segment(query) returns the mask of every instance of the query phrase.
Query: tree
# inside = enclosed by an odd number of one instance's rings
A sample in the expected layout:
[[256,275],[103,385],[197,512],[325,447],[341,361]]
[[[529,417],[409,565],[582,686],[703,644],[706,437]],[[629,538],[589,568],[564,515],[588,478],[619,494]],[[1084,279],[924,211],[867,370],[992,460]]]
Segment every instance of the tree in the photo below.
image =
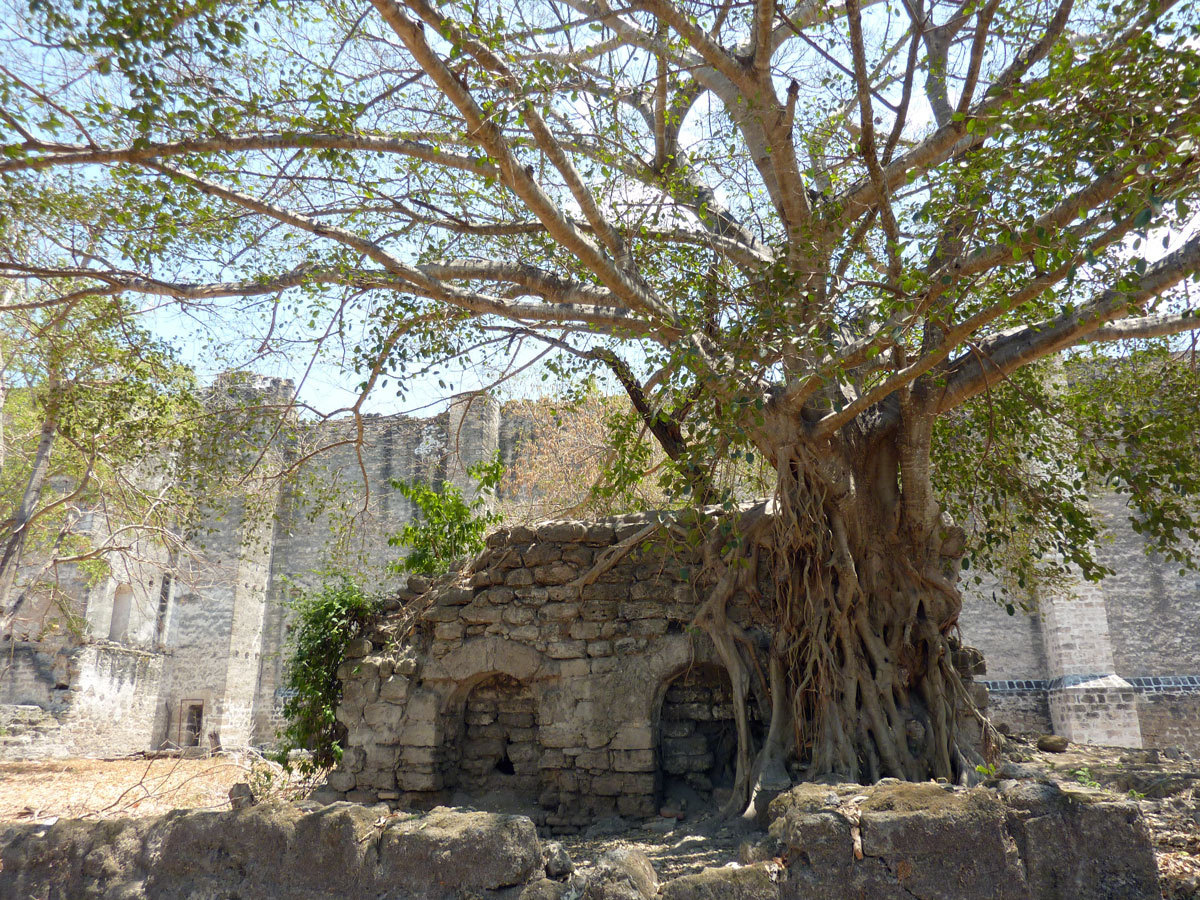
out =
[[46,602],[28,603],[37,597],[55,603],[60,567],[89,571],[93,578],[121,565],[161,566],[182,548],[181,520],[191,486],[180,483],[177,455],[201,423],[204,411],[191,373],[176,362],[168,348],[134,323],[127,305],[112,297],[85,297],[72,304],[38,308],[35,300],[8,312],[0,330],[6,389],[2,407],[4,464],[0,480],[0,620],[6,633],[18,619],[32,615],[39,620],[52,608]]
[[[962,604],[956,582],[961,562],[997,559],[979,523],[1029,520],[1028,548],[1064,548],[1058,568],[1088,563],[1089,520],[1079,506],[1088,478],[1124,478],[1113,461],[1129,411],[1097,400],[1099,382],[1046,368],[1055,355],[1133,371],[1200,326],[1184,285],[1200,264],[1200,235],[1187,230],[1200,184],[1197,6],[1164,0],[868,0],[729,3],[698,0],[514,0],[432,4],[424,0],[373,0],[370,10],[347,4],[89,2],[83,7],[46,0],[33,4],[36,67],[10,49],[4,72],[5,183],[14,203],[38,204],[49,179],[71,171],[81,190],[122,201],[75,224],[107,248],[62,264],[8,260],[12,277],[75,279],[75,291],[150,293],[185,303],[258,298],[270,324],[309,320],[351,344],[367,392],[422,365],[491,349],[524,366],[535,346],[562,372],[609,371],[674,466],[676,491],[710,498],[703,474],[713,457],[765,459],[776,473],[774,496],[713,533],[710,556],[718,584],[696,615],[728,666],[740,711],[751,690],[768,694],[771,724],[762,748],[752,748],[742,714],[735,804],[795,753],[810,772],[858,779],[959,777],[971,767],[953,716],[961,686],[946,648]],[[724,604],[762,561],[774,572],[765,678],[751,678],[756,642],[724,619]],[[1136,511],[1162,534],[1195,531],[1195,504],[1173,491],[1131,491]],[[1150,471],[1182,470],[1195,445],[1143,444]],[[1192,422],[1197,411],[1167,392],[1147,399]],[[974,514],[953,523],[947,508]]]

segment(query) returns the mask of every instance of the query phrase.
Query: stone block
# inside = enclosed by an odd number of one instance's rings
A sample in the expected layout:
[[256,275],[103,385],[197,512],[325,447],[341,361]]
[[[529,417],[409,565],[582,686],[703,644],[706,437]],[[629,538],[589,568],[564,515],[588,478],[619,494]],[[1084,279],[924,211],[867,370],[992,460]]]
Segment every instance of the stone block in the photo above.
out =
[[380,700],[391,703],[403,703],[407,698],[410,687],[410,681],[406,676],[394,674],[380,683],[379,692]]
[[539,739],[544,748],[567,748],[575,746],[579,739],[578,731],[570,725],[559,725],[549,726],[543,725],[540,731]]
[[[629,620],[664,618],[664,604],[653,599],[662,593],[657,594],[649,594],[647,599],[623,601],[619,604],[618,611],[621,618]],[[643,584],[633,585],[633,588],[641,589],[648,586]],[[631,596],[635,593],[631,587]]]
[[465,628],[462,622],[454,621],[449,622],[440,622],[435,625],[434,632],[434,636],[435,640],[444,641],[454,643],[461,641],[465,634]]
[[436,773],[413,771],[399,771],[395,775],[396,786],[403,791],[429,792],[441,790],[443,786],[443,781],[440,775]]
[[666,619],[642,619],[631,624],[630,632],[633,634],[644,637],[657,637],[666,634],[668,627]]
[[347,770],[353,772],[362,771],[366,761],[366,757],[365,750],[359,746],[352,746],[346,748],[343,754],[340,769]]
[[[620,583],[608,583],[599,581],[585,586],[581,590],[580,596],[585,600],[608,601],[618,601],[630,599],[630,588],[628,582]],[[609,615],[615,614],[616,610],[615,605]]]
[[373,729],[388,730],[394,725],[398,723],[402,716],[401,711],[395,706],[386,702],[378,701],[365,706],[363,713],[364,722]]
[[623,795],[651,795],[655,792],[656,780],[654,774],[628,773],[614,773],[594,777],[591,784],[593,792],[599,795],[608,797]]
[[501,621],[504,609],[482,602],[474,602],[461,609],[459,616],[460,621],[467,625],[481,625],[496,624]]
[[455,586],[442,589],[442,591],[438,599],[438,605],[461,606],[470,603],[475,597],[475,590],[468,588]]
[[782,867],[775,863],[760,863],[755,865],[739,867],[705,868],[700,873],[682,876],[664,883],[660,896],[664,900],[778,900],[781,896],[781,881],[785,880]]
[[527,625],[534,621],[536,614],[534,610],[525,606],[512,605],[503,610],[503,622],[510,625],[519,626]]
[[613,750],[653,750],[655,743],[653,730],[649,724],[627,724],[618,728],[609,746]]
[[611,656],[612,652],[612,645],[611,641],[605,640],[591,641],[588,644],[588,656],[594,658]]
[[601,627],[599,623],[591,622],[578,621],[570,623],[568,631],[569,636],[573,639],[584,640],[593,640],[600,637]]
[[576,579],[579,573],[570,565],[560,563],[540,566],[533,569],[534,580],[539,584],[546,585],[563,585]]
[[563,768],[567,763],[567,758],[561,749],[544,749],[539,758],[539,768],[546,769]]
[[644,651],[647,642],[643,639],[631,637],[618,638],[614,643],[614,653],[619,657],[627,656]]
[[531,570],[524,568],[519,568],[509,571],[505,577],[505,584],[511,587],[525,587],[533,585],[534,581],[533,574]]
[[538,540],[547,542],[568,543],[583,540],[587,533],[587,527],[584,523],[576,521],[552,521],[540,523],[536,526],[536,533]]
[[414,722],[406,722],[399,734],[398,743],[403,746],[436,747],[439,743],[436,726],[432,721]]
[[326,783],[330,789],[344,793],[353,789],[356,787],[356,779],[353,773],[342,770],[337,770],[330,773]]
[[612,752],[612,759],[611,764],[613,769],[618,772],[654,772],[657,763],[654,750],[617,750]]
[[[616,601],[598,600],[583,603],[579,611],[579,617],[585,621],[605,623],[613,620],[617,614],[617,605]],[[609,587],[604,585],[592,585],[588,587]],[[589,590],[585,587],[585,593]]]
[[616,538],[616,531],[613,526],[606,523],[591,523],[587,529],[584,539],[590,544],[605,545],[611,544]]
[[607,771],[610,766],[609,753],[604,750],[598,750],[596,751],[585,751],[579,754],[575,758],[575,765],[585,769],[591,769]]
[[426,610],[421,617],[423,621],[437,623],[458,622],[460,613],[460,607],[454,606],[443,606],[439,605]]
[[559,676],[565,679],[570,678],[581,678],[588,675],[591,671],[591,665],[588,660],[581,658],[563,659],[558,666]]
[[438,748],[432,747],[422,747],[406,746],[401,748],[398,757],[398,764],[405,767],[421,767],[429,769],[436,764],[439,754]]
[[538,612],[538,617],[541,621],[562,623],[576,621],[580,614],[580,608],[578,603],[557,603],[551,602],[542,607]]
[[585,641],[573,640],[550,643],[547,648],[547,655],[554,659],[574,659],[586,657],[587,647]]
[[494,587],[480,593],[477,599],[492,605],[503,606],[514,602],[516,598],[516,594],[511,588],[503,587]]
[[562,547],[561,558],[563,562],[576,567],[581,573],[593,565],[595,557],[595,551],[589,547],[581,544],[569,544]]
[[521,549],[522,559],[526,567],[532,568],[546,565],[560,560],[562,556],[562,549],[560,545],[547,542],[538,542]]

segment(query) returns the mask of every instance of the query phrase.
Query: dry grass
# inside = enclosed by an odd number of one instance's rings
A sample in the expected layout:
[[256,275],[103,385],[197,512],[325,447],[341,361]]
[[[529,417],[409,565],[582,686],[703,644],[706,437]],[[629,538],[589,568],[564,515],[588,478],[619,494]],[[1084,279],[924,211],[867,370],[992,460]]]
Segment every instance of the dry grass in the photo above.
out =
[[176,809],[229,809],[228,790],[236,782],[249,781],[260,795],[289,799],[301,793],[305,785],[255,754],[230,753],[203,759],[70,759],[0,762],[0,823],[42,821],[56,817],[89,817],[150,816]]

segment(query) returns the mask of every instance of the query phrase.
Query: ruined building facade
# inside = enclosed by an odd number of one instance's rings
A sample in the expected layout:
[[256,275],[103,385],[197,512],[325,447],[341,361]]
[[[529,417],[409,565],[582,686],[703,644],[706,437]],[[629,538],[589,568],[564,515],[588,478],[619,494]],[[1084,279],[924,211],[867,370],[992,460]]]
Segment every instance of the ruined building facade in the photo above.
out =
[[[380,573],[398,553],[386,540],[413,516],[410,504],[387,486],[389,479],[447,479],[466,487],[465,468],[492,455],[502,439],[498,404],[483,398],[461,398],[436,417],[374,416],[364,419],[365,441],[361,458],[349,444],[323,452],[287,483],[269,482],[191,525],[191,558],[170,561],[153,548],[114,561],[110,576],[95,584],[70,571],[60,572],[60,587],[72,600],[68,616],[36,604],[23,609],[11,632],[0,639],[0,757],[114,755],[165,746],[234,747],[272,743],[280,721],[283,650],[288,627],[286,602],[300,589],[319,583],[319,571],[330,564],[339,523],[354,521],[353,533],[340,535],[340,560]],[[255,394],[254,401],[266,410],[289,404],[294,385],[283,378],[242,378],[232,389]],[[307,445],[328,445],[353,435],[349,420],[304,427],[320,433],[305,435]],[[363,490],[363,467],[371,492]]]
[[[657,777],[702,793],[719,786],[707,759],[720,759],[728,740],[723,717],[695,718],[688,710],[727,708],[728,679],[703,638],[688,629],[696,587],[671,559],[637,559],[608,573],[573,600],[559,594],[637,519],[594,523],[564,522],[498,531],[466,584],[436,595],[421,645],[397,634],[391,646],[363,651],[342,712],[351,730],[351,752],[332,784],[355,798],[425,791],[518,791],[545,797],[548,817],[585,794],[650,798],[646,788]],[[385,487],[391,478],[449,479],[465,486],[465,468],[500,449],[511,456],[520,422],[489,399],[457,399],[443,415],[426,419],[395,416],[366,418],[361,464],[373,489],[364,499],[359,456],[352,446],[338,447],[306,465],[297,478],[197,525],[193,560],[150,560],[142,567],[118,565],[101,584],[74,583],[77,619],[70,630],[43,631],[44,609],[0,642],[0,757],[112,755],[167,746],[233,747],[271,743],[279,724],[288,597],[328,563],[337,523],[356,523],[343,549],[370,571],[380,571],[398,553],[386,543],[412,516],[408,502]],[[973,673],[977,692],[986,687],[993,720],[1019,731],[1054,731],[1076,741],[1135,746],[1178,746],[1200,752],[1200,579],[1146,554],[1143,539],[1129,528],[1120,499],[1110,495],[1095,502],[1110,528],[1098,554],[1117,575],[1062,595],[1041,597],[1037,616],[1008,616],[985,589],[967,595],[960,624],[964,643],[982,650],[987,670]],[[256,379],[248,386],[267,399],[288,400],[292,385],[277,379]],[[317,425],[324,444],[349,434],[350,422]],[[320,510],[311,501],[315,492],[343,499]]]

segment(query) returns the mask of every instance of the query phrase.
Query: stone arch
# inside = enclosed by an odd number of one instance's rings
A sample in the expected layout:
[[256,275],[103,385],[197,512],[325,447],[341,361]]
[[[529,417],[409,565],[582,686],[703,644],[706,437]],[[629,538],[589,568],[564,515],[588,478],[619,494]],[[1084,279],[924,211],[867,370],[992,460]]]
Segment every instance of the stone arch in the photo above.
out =
[[706,805],[723,802],[734,784],[737,744],[737,733],[732,704],[732,685],[727,670],[717,662],[697,661],[676,672],[664,682],[656,716],[655,739],[663,804],[680,810],[694,804]]
[[439,767],[445,786],[473,798],[486,796],[532,803],[536,799],[539,788],[538,704],[536,695],[529,683],[502,672],[491,672],[478,675],[459,687],[443,715],[443,752]]
[[116,642],[127,642],[128,634],[133,598],[133,590],[131,585],[123,583],[117,586],[114,593],[108,640]]

